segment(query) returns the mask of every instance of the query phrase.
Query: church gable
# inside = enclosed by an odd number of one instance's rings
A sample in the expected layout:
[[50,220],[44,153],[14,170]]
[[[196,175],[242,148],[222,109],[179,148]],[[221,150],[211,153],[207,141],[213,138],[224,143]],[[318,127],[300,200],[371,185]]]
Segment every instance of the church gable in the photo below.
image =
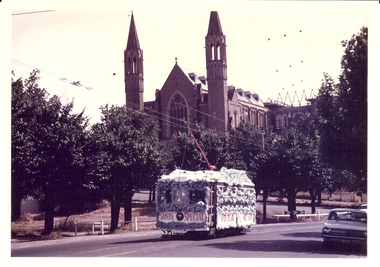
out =
[[192,93],[193,88],[193,84],[189,77],[184,72],[179,66],[180,65],[176,64],[175,65],[170,73],[163,86],[162,85],[161,93],[162,95],[166,95],[170,98],[171,95],[177,90],[187,97]]

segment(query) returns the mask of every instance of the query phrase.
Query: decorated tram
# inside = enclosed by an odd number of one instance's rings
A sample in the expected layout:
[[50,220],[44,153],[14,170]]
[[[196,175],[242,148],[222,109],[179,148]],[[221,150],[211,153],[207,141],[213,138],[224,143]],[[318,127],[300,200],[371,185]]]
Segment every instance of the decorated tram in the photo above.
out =
[[156,190],[156,226],[164,232],[163,236],[185,234],[203,234],[212,237],[229,233],[243,233],[256,223],[256,194],[254,185],[247,175],[245,171],[232,169],[223,168],[218,171],[211,170],[197,171],[189,171],[177,169],[168,175],[164,175],[158,180]]

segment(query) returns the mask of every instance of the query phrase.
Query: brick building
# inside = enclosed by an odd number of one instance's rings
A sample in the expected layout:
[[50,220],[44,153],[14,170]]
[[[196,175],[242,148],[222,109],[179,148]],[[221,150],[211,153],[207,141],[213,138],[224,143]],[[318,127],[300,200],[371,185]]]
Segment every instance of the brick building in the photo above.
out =
[[242,121],[264,129],[272,125],[276,131],[284,131],[291,121],[307,114],[316,112],[315,101],[310,100],[308,105],[296,107],[282,104],[275,101],[264,103],[257,93],[246,91],[228,84],[227,77],[227,48],[226,37],[223,32],[218,13],[214,10],[210,14],[208,29],[205,39],[205,63],[207,75],[197,73],[180,67],[176,61],[162,88],[156,90],[154,101],[144,102],[143,98],[144,86],[143,61],[143,53],[140,46],[133,14],[132,13],[126,50],[124,51],[125,81],[126,105],[136,110],[143,110],[159,118],[161,130],[161,139],[170,139],[173,134],[184,128],[187,121],[191,125],[202,123],[208,128],[226,132],[230,129],[237,127]]

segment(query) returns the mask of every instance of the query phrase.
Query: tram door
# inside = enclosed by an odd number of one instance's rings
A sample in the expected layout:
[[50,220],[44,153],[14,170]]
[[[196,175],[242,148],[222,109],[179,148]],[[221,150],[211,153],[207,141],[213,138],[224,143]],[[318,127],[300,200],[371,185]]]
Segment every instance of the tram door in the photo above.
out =
[[214,235],[215,234],[216,222],[217,217],[216,210],[217,203],[216,202],[216,192],[217,190],[216,183],[212,183],[210,184],[209,199],[209,221],[210,231],[210,235]]

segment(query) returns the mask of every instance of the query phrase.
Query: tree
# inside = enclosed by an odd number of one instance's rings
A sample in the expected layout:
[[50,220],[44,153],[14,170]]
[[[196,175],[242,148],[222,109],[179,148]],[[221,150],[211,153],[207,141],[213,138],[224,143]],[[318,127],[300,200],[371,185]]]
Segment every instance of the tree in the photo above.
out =
[[[263,134],[271,135],[269,129],[266,134],[256,126],[251,125],[247,123],[241,123],[236,129],[232,129],[229,135],[229,152],[232,154],[231,157],[235,162],[234,167],[238,169],[246,169],[249,173],[252,172],[252,160],[254,160],[256,156],[263,152],[263,147],[264,143],[263,138]],[[271,138],[265,138],[267,143]]]
[[319,150],[320,140],[318,133],[318,119],[309,113],[305,116],[300,118],[293,126],[297,132],[302,133],[305,137],[309,139],[309,144],[312,149],[313,153],[309,155],[313,158],[309,166],[305,166],[307,175],[306,177],[308,180],[306,188],[310,195],[311,199],[311,213],[316,213],[316,201],[317,197],[321,196],[323,190],[330,187],[331,179],[331,169],[326,163],[322,162]]
[[189,131],[185,132],[179,132],[173,139],[173,143],[175,144],[171,150],[172,157],[174,161],[175,166],[180,169],[196,171],[197,170],[204,170],[208,168],[207,163],[196,143],[198,143],[210,164],[219,169],[223,167],[227,167],[229,159],[228,147],[228,137],[223,133],[207,129],[198,125],[196,129],[191,130],[194,136],[195,140],[194,140]]
[[367,188],[367,119],[368,112],[367,103],[367,86],[368,64],[367,60],[368,56],[367,48],[368,36],[368,28],[363,27],[358,34],[352,36],[349,41],[342,41],[343,48],[345,46],[344,54],[341,61],[341,73],[338,84],[334,85],[326,78],[319,91],[318,98],[318,107],[320,119],[321,151],[322,156],[325,162],[333,165],[335,169],[350,171],[356,175],[357,179],[355,185],[357,191],[366,192]]
[[38,88],[38,69],[30,73],[30,77],[23,82],[21,78],[14,81],[12,77],[11,131],[11,168],[12,172],[11,183],[11,193],[12,221],[18,219],[21,211],[20,207],[22,199],[29,195],[33,196],[35,193],[32,182],[33,182],[32,176],[36,173],[37,160],[34,156],[35,148],[33,141],[33,131],[36,118],[46,95],[46,91]]
[[[205,161],[203,158],[201,153],[194,142],[192,138],[188,133],[184,132],[179,132],[174,138],[175,145],[172,147],[171,152],[175,167],[181,169],[194,171],[198,170],[207,169]],[[203,144],[201,140],[197,140],[201,147],[203,147]]]
[[42,192],[42,202],[45,213],[45,232],[49,233],[53,230],[54,210],[59,204],[65,204],[66,202],[76,200],[76,192],[81,189],[86,182],[86,171],[84,162],[83,151],[87,143],[86,130],[88,121],[82,112],[78,114],[71,114],[73,107],[73,102],[62,105],[58,97],[54,96],[46,102],[46,108],[37,121],[38,129],[35,135],[35,142],[38,148],[37,151],[39,157],[38,172],[39,177],[36,181],[36,185],[40,187]]
[[54,211],[57,206],[73,200],[76,193],[82,188],[85,183],[86,176],[84,163],[83,150],[86,144],[86,129],[88,120],[82,112],[78,114],[72,114],[73,102],[63,105],[56,95],[49,99],[46,91],[38,87],[38,71],[34,71],[24,84],[19,80],[13,84],[12,123],[13,127],[12,136],[12,194],[19,195],[18,191],[22,190],[20,195],[31,194],[40,199],[42,208],[45,213],[45,222],[44,231],[47,235],[53,231],[54,221]]
[[[274,140],[271,149],[265,152],[265,153],[258,168],[260,176],[264,179],[264,174],[269,178],[270,186],[277,189],[281,194],[287,198],[288,202],[288,210],[292,211],[296,210],[296,197],[297,193],[306,189],[309,183],[309,178],[310,170],[313,165],[313,161],[315,157],[316,147],[312,139],[308,136],[298,131],[294,126],[289,129],[285,135],[277,135]],[[265,171],[268,167],[269,171]]]
[[97,178],[94,183],[103,191],[105,196],[111,203],[111,223],[110,232],[114,232],[118,226],[118,221],[121,207],[124,206],[125,216],[125,221],[131,221],[132,217],[132,198],[136,189],[143,187],[151,187],[157,180],[160,175],[164,172],[168,159],[162,145],[160,144],[158,136],[159,130],[157,121],[143,112],[135,111],[124,106],[122,107],[113,106],[109,109],[107,105],[106,107],[101,107],[102,111],[101,122],[93,125],[91,130],[92,150],[93,173]]

